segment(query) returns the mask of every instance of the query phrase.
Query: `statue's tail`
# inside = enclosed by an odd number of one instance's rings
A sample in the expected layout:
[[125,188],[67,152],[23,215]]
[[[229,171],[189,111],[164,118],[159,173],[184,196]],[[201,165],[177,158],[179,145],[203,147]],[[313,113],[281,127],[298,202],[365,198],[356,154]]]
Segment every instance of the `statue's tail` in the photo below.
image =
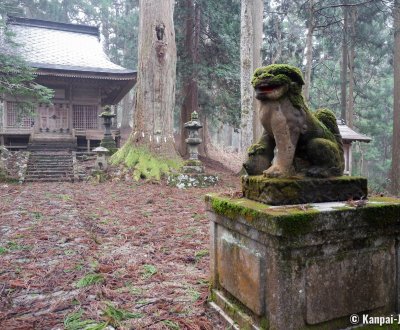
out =
[[[318,109],[315,113],[316,118],[325,125],[334,136],[335,139],[340,149],[340,152],[342,156],[342,158],[344,158],[343,153],[343,143],[334,113],[330,110],[325,108],[320,108],[322,109]],[[344,159],[342,159],[342,160],[344,164]]]

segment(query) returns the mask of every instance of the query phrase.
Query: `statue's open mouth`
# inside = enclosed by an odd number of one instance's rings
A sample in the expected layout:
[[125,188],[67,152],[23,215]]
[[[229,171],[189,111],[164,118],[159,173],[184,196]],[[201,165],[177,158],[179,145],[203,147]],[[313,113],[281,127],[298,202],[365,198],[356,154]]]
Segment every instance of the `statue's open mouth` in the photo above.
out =
[[258,92],[271,92],[279,88],[280,86],[261,85],[260,86],[256,86],[258,87],[256,88]]
[[272,93],[280,89],[283,86],[277,85],[271,85],[267,83],[264,82],[255,87],[256,95],[257,96],[261,98],[267,97]]

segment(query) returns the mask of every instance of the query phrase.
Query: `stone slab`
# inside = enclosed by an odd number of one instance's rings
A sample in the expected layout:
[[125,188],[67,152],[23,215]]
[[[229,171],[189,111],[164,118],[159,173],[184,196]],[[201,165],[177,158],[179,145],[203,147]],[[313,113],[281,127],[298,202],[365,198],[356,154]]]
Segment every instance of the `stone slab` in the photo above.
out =
[[264,314],[264,297],[265,275],[262,266],[264,262],[259,251],[250,246],[249,242],[242,242],[236,238],[228,231],[223,231],[219,240],[217,257],[218,256],[217,264],[220,283],[225,289],[238,299],[251,310],[258,315]]
[[271,205],[288,205],[326,202],[355,200],[366,198],[368,194],[367,179],[360,177],[350,177],[346,176],[329,178],[268,178],[262,176],[242,176],[242,187],[244,196],[250,199]]
[[349,254],[342,260],[329,259],[318,262],[308,267],[306,271],[306,321],[310,324],[318,324],[331,319],[336,319],[351,314],[355,314],[363,311],[374,310],[389,304],[391,295],[390,288],[395,286],[394,279],[394,251],[384,250],[353,254]]

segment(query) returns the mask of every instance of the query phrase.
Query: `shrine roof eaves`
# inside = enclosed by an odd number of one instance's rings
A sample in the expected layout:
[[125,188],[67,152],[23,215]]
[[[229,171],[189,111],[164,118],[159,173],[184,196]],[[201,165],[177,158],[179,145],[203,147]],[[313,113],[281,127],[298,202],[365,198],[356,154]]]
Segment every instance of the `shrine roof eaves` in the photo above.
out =
[[33,19],[9,17],[7,24],[8,28],[14,33],[13,41],[20,45],[17,51],[28,64],[38,69],[53,69],[59,71],[76,71],[98,73],[108,73],[126,76],[131,74],[133,80],[134,70],[127,69],[110,61],[104,52],[99,39],[99,32],[98,27],[92,26],[62,23]]

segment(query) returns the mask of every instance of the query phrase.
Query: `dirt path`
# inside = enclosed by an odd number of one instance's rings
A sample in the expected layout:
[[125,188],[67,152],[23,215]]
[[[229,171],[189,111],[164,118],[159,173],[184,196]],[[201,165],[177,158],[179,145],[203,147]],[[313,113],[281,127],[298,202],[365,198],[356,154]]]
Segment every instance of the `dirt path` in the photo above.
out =
[[204,194],[210,191],[236,191],[239,186],[239,178],[224,172],[218,188],[181,190],[160,184],[128,183],[123,182],[98,184],[78,183],[33,184],[20,186],[0,184],[0,329],[82,329],[89,325],[94,329],[224,329],[225,325],[206,305],[208,292],[209,258],[208,251],[209,241],[208,230],[209,226],[204,207]]

